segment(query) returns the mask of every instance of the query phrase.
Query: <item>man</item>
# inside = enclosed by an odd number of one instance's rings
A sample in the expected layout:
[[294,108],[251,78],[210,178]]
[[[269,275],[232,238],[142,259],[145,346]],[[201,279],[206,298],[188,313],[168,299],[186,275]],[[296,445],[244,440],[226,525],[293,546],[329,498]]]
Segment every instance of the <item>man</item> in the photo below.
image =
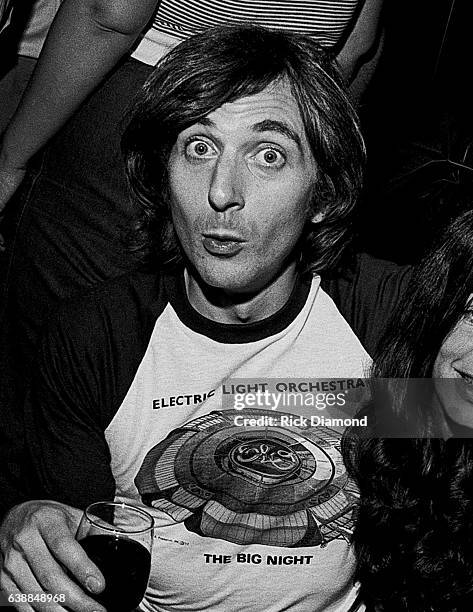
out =
[[[235,378],[361,377],[369,363],[369,354],[350,327],[349,320],[370,352],[374,347],[388,312],[402,287],[400,276],[364,260],[343,278],[335,274],[348,240],[349,218],[360,189],[364,150],[355,114],[339,84],[337,73],[318,46],[305,37],[243,27],[214,29],[186,41],[170,53],[147,82],[135,106],[123,142],[130,184],[144,211],[137,247],[148,253],[151,271],[115,280],[61,311],[44,336],[29,401],[29,443],[42,500],[19,504],[5,517],[0,534],[4,563],[0,584],[8,593],[62,593],[70,610],[103,610],[92,597],[103,589],[103,578],[73,538],[83,507],[100,499],[121,499],[144,505],[157,520],[151,577],[143,610],[347,610],[356,605],[352,576],[355,563],[348,543],[357,495],[342,466],[337,433],[329,428],[238,426],[236,411],[223,409],[224,386]],[[27,610],[42,608],[32,602]]]

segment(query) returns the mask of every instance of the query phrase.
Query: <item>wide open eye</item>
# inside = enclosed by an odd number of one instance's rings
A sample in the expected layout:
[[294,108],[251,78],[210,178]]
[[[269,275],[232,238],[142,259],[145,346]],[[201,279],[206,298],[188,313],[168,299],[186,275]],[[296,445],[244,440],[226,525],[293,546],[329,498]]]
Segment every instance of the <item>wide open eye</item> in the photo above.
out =
[[277,169],[281,168],[286,164],[286,159],[284,155],[278,150],[272,147],[265,147],[256,153],[254,157],[255,162],[261,166],[268,168]]
[[200,138],[193,138],[186,142],[185,149],[185,153],[188,158],[192,160],[212,159],[212,158],[216,157],[217,153],[214,147],[207,141]]

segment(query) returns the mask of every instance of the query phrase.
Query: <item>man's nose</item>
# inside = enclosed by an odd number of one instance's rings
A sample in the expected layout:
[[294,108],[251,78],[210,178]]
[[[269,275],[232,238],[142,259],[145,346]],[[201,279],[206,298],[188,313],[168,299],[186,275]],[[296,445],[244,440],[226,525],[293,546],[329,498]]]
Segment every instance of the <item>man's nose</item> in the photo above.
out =
[[232,207],[240,209],[245,205],[243,190],[244,192],[243,177],[238,162],[232,158],[224,159],[222,156],[217,162],[212,173],[208,196],[209,203],[215,210],[224,211]]

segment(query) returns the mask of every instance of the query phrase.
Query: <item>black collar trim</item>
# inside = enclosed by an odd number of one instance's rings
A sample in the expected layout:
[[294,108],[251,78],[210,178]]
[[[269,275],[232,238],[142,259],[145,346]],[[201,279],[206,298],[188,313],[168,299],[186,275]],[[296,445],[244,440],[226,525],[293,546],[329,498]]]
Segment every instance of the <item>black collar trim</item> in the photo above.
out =
[[228,344],[238,344],[255,342],[281,332],[298,316],[305,304],[311,287],[311,278],[297,281],[286,304],[278,311],[266,319],[248,324],[225,324],[208,319],[196,311],[189,302],[185,286],[184,276],[182,272],[177,276],[168,276],[165,280],[166,289],[170,303],[183,324],[195,332],[204,335],[217,342]]

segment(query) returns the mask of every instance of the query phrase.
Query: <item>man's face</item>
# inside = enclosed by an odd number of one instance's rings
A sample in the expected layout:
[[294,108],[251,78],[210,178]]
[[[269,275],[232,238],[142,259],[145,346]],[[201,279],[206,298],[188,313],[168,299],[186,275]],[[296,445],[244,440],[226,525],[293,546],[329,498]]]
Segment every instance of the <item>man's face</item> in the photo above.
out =
[[281,277],[294,262],[294,250],[306,222],[312,189],[316,179],[316,165],[308,144],[298,106],[287,85],[279,84],[269,87],[260,93],[224,105],[200,121],[180,133],[170,155],[169,174],[173,223],[183,249],[204,284],[232,293],[255,293]]

